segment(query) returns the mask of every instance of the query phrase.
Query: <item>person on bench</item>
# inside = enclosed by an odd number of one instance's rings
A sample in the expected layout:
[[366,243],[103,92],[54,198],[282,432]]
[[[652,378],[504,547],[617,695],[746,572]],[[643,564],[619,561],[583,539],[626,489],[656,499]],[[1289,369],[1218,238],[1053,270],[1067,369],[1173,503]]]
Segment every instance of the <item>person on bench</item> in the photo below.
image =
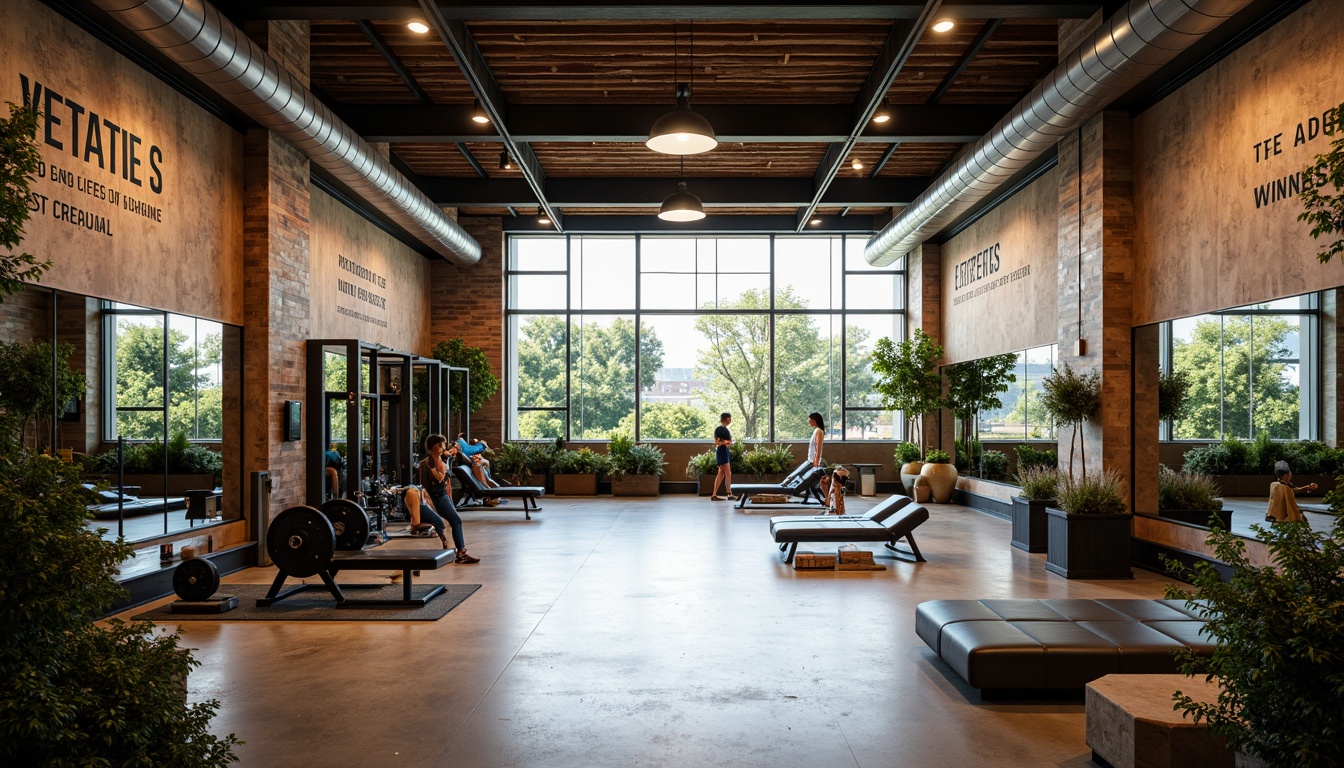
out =
[[426,458],[419,464],[420,483],[434,511],[449,524],[457,551],[456,564],[475,564],[480,560],[467,553],[463,532],[462,521],[453,504],[448,488],[448,466],[446,462],[452,460],[457,451],[457,445],[449,446],[445,437],[439,434],[431,434],[425,438]]
[[446,523],[429,504],[418,486],[408,486],[403,488],[395,489],[400,495],[401,503],[410,521],[409,532],[415,536],[429,536],[436,533],[440,539],[444,549],[450,548],[446,534]]
[[484,441],[477,439],[467,440],[465,431],[457,436],[456,445],[459,454],[471,469],[474,476],[486,487],[500,487],[490,475],[491,462],[482,454],[490,448]]

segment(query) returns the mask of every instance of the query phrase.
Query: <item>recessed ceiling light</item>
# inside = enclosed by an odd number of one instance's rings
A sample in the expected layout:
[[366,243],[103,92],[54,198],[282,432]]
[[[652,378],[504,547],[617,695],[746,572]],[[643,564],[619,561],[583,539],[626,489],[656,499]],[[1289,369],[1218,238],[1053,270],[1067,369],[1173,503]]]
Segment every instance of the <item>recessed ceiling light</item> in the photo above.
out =
[[891,115],[889,109],[884,105],[877,110],[872,119],[874,123],[881,124],[887,122],[891,119]]
[[862,170],[864,166],[862,162],[858,158],[852,159],[851,167],[855,170]]
[[479,100],[475,100],[473,103],[473,108],[471,116],[472,121],[481,124],[488,124],[490,119],[481,106]]
[[954,28],[955,24],[951,19],[945,19],[947,18],[936,21],[932,26],[932,31],[939,33],[944,33],[949,31]]
[[424,34],[429,31],[429,27],[421,21],[412,21],[407,24],[407,28],[412,32],[419,34]]

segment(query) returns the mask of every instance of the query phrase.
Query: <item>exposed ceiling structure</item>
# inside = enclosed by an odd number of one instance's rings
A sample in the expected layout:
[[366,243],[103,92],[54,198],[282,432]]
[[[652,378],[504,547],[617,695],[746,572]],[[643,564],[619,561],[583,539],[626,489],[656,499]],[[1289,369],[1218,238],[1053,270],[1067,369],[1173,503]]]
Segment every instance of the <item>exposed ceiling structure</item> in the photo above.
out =
[[[441,0],[289,0],[216,0],[217,7],[237,24],[272,18],[311,21],[311,90],[367,141],[388,143],[393,164],[435,203],[467,215],[502,215],[511,229],[578,231],[875,231],[908,205],[1058,64],[1060,37],[1095,15],[1107,16],[1124,3],[1113,0],[897,0],[893,2],[728,2],[679,4],[561,0],[544,5],[510,0],[479,4]],[[1255,0],[1245,11],[1117,104],[1130,110],[1205,66],[1300,3]],[[674,107],[677,82],[691,84],[690,105],[712,123],[720,144],[707,153],[682,157],[656,153],[643,144],[655,119]],[[658,207],[683,178],[702,201],[708,218],[689,224],[660,221]],[[950,31],[934,32],[933,21],[953,19]],[[486,125],[471,120],[477,109],[492,118]],[[870,118],[881,109],[892,118],[880,124]],[[47,0],[78,8],[87,0]],[[428,27],[422,34],[407,28],[413,20]],[[553,223],[537,224],[541,212]]]

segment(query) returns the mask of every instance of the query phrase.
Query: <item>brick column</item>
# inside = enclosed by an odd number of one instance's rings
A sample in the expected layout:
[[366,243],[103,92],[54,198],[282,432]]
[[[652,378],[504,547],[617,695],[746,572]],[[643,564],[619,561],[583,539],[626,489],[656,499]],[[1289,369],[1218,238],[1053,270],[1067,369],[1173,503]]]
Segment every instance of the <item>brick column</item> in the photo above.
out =
[[1158,382],[1160,362],[1159,345],[1159,325],[1152,324],[1133,329],[1133,405],[1132,414],[1133,458],[1131,476],[1131,511],[1156,514],[1158,510],[1157,481],[1160,463],[1160,432]]
[[[276,135],[259,128],[247,133],[244,146],[244,358],[244,474],[269,469],[273,481],[272,514],[305,500],[304,448],[307,440],[284,442],[282,431],[282,409],[284,400],[305,400],[304,343],[309,336],[310,320],[309,301],[310,259],[309,244],[310,170],[307,158]],[[307,22],[274,21],[248,23],[247,34],[307,85],[308,80],[309,26]],[[306,403],[307,408],[321,408],[321,403]]]
[[1322,350],[1320,380],[1322,384],[1321,440],[1335,447],[1339,447],[1344,433],[1344,410],[1341,406],[1341,396],[1344,392],[1340,379],[1344,372],[1339,364],[1344,357],[1344,309],[1341,305],[1339,289],[1323,291],[1320,321]]
[[[1059,142],[1059,359],[1081,373],[1100,372],[1102,381],[1102,405],[1100,415],[1084,426],[1088,471],[1115,470],[1129,483],[1132,472],[1134,411],[1132,308],[1133,253],[1132,130],[1127,115],[1107,111]],[[1061,466],[1067,468],[1069,429],[1059,435]],[[1077,345],[1081,338],[1086,350],[1079,356]]]
[[500,388],[471,419],[472,434],[497,447],[503,442],[505,430],[504,404],[508,378],[514,374],[506,369],[504,354],[505,319],[504,309],[504,238],[501,219],[497,217],[462,217],[459,222],[470,235],[480,243],[482,250],[481,260],[472,266],[461,267],[444,260],[433,260],[431,267],[431,315],[436,319],[431,334],[431,345],[453,338],[462,338],[467,345],[481,348],[489,360],[492,370],[501,382]]
[[[914,330],[918,328],[940,345],[943,341],[942,286],[942,257],[940,244],[924,243],[906,256],[907,283],[907,297],[906,312],[908,328],[907,335],[913,335]],[[955,438],[953,416],[948,410],[927,414],[924,421],[924,444],[926,449],[941,448],[951,453]]]

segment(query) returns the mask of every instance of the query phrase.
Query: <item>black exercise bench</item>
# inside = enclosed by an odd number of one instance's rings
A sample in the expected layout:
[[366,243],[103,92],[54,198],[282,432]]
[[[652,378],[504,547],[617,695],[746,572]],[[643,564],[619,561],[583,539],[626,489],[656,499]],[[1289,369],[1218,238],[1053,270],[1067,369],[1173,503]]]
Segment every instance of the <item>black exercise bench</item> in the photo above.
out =
[[[412,549],[381,549],[358,551],[338,551],[334,553],[329,567],[318,571],[323,584],[299,584],[283,590],[284,582],[289,574],[279,572],[265,598],[259,598],[256,603],[258,607],[266,607],[295,594],[311,589],[326,588],[334,598],[338,608],[399,607],[422,607],[445,591],[444,585],[437,585],[421,598],[412,597],[413,574],[423,570],[435,570],[453,562],[457,551],[451,548],[434,550]],[[353,599],[345,596],[344,590],[379,589],[385,585],[372,584],[338,585],[333,578],[341,570],[402,570],[402,599]]]
[[463,492],[463,498],[467,500],[480,499],[500,499],[517,498],[522,499],[526,519],[531,520],[530,511],[541,511],[536,501],[545,494],[545,489],[541,487],[500,485],[500,487],[488,487],[481,483],[475,476],[468,465],[460,464],[452,469],[459,481]]
[[[791,563],[799,542],[853,543],[866,542],[881,542],[900,559],[900,555],[911,556],[914,562],[925,562],[913,538],[913,530],[930,518],[926,508],[913,503],[881,521],[850,519],[780,521],[772,524],[772,535],[781,552],[785,552],[784,563]],[[896,546],[901,539],[906,541],[909,551]]]
[[739,494],[738,509],[744,508],[751,496],[759,495],[781,495],[801,498],[803,503],[811,503],[814,498],[817,504],[824,504],[820,490],[820,483],[826,472],[823,468],[806,464],[796,469],[780,484],[734,484],[733,492]]

